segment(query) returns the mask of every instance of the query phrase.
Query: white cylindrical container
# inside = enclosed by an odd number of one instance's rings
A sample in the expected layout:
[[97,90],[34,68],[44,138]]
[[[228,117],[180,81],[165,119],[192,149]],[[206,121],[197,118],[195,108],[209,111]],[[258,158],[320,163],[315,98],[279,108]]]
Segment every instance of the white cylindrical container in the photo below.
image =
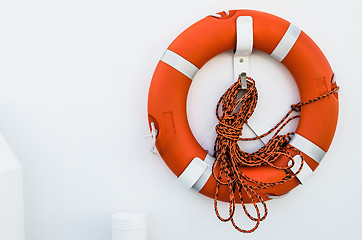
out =
[[146,240],[147,236],[146,229],[146,214],[137,212],[120,212],[112,215],[112,240]]
[[15,156],[9,145],[7,143],[0,132],[0,240],[24,240],[24,220],[23,197],[23,183],[22,166]]

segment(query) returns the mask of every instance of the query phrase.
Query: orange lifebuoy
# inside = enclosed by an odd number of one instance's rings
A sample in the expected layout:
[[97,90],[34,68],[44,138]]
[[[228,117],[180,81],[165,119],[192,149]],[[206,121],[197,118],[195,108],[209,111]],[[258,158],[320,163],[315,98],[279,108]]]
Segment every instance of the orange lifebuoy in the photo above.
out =
[[[157,131],[156,146],[161,157],[176,176],[180,177],[193,163],[194,159],[206,160],[205,167],[200,167],[195,176],[191,176],[190,186],[194,186],[203,194],[211,198],[215,195],[216,180],[210,176],[210,166],[212,159],[194,138],[188,123],[186,111],[186,103],[188,91],[194,74],[209,60],[218,54],[235,48],[236,42],[236,19],[240,16],[251,16],[253,20],[253,45],[255,49],[265,52],[280,61],[290,72],[295,80],[298,87],[301,101],[315,98],[332,90],[337,85],[333,80],[333,72],[327,60],[321,50],[305,33],[281,18],[267,13],[249,10],[235,10],[225,13],[219,13],[219,17],[208,16],[188,28],[173,41],[156,67],[150,86],[148,100],[148,121]],[[322,100],[305,106],[301,109],[299,123],[295,135],[289,144],[300,150],[309,168],[314,171],[329,148],[333,138],[337,123],[338,115],[338,93],[333,93]],[[268,166],[261,166],[242,169],[244,173],[254,179],[264,182],[276,182],[284,177],[285,173]],[[296,177],[282,184],[265,189],[256,190],[263,200],[269,200],[269,195],[280,196],[285,194],[301,183]],[[229,190],[221,187],[218,198],[223,201],[229,201]],[[289,159],[282,156],[278,160],[278,164],[287,166]],[[289,49],[285,50],[285,46],[281,46],[281,42],[285,42]],[[251,202],[246,195],[244,202]]]

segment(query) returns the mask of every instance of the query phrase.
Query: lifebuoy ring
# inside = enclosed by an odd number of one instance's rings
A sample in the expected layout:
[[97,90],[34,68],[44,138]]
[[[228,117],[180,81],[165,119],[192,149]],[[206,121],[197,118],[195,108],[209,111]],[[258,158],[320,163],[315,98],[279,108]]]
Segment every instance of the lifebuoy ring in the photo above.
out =
[[[192,25],[177,37],[168,48],[156,67],[150,86],[148,100],[148,120],[151,128],[157,131],[156,146],[160,155],[172,172],[187,185],[196,189],[206,196],[213,198],[215,193],[216,181],[211,175],[211,167],[214,161],[213,157],[206,152],[195,139],[189,127],[186,111],[186,103],[188,91],[193,78],[196,73],[208,60],[225,51],[235,49],[236,41],[236,19],[240,16],[251,16],[253,20],[253,48],[269,54],[283,64],[290,72],[295,80],[298,87],[301,101],[315,98],[337,87],[333,79],[333,72],[325,56],[316,44],[302,31],[285,20],[267,13],[249,10],[234,10],[226,13],[218,13],[218,17],[209,16]],[[330,146],[335,132],[338,116],[338,93],[333,93],[322,100],[305,106],[301,109],[299,123],[295,134],[289,144],[300,150],[307,164],[303,169],[304,173],[314,171],[317,167]],[[244,173],[254,179],[264,182],[274,182],[282,179],[286,173],[267,166],[253,167],[243,169]],[[282,184],[265,189],[258,190],[258,194],[266,201],[272,196],[282,196],[300,184],[300,180],[294,178]],[[229,189],[220,189],[219,199],[223,201],[229,201]],[[281,156],[278,160],[278,164],[287,165],[289,160]],[[246,195],[243,202],[250,202]]]

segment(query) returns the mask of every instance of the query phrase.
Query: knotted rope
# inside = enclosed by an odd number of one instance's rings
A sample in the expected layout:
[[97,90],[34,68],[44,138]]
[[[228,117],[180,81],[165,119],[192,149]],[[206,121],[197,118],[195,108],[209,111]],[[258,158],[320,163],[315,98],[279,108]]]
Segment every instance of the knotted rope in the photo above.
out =
[[[268,188],[282,184],[294,178],[301,170],[304,163],[304,159],[299,150],[289,145],[288,144],[295,132],[289,132],[283,135],[279,134],[282,129],[292,120],[300,117],[300,115],[290,116],[293,111],[300,112],[302,106],[308,104],[318,101],[338,91],[338,87],[323,95],[307,101],[292,105],[290,110],[278,124],[267,132],[259,136],[251,138],[241,138],[244,123],[247,123],[254,111],[257,103],[258,95],[255,85],[255,81],[251,78],[247,76],[247,89],[244,95],[240,99],[241,85],[241,79],[232,85],[222,96],[217,104],[216,113],[219,123],[216,127],[217,137],[214,146],[214,153],[216,160],[213,165],[213,169],[212,174],[217,183],[215,192],[214,205],[216,215],[222,221],[231,221],[232,225],[239,231],[245,233],[250,233],[256,230],[262,220],[266,218],[268,211],[266,204],[262,197],[257,192],[257,190]],[[268,183],[255,180],[246,175],[241,171],[240,167],[248,167],[267,166],[287,172],[285,177],[278,181]],[[249,219],[256,224],[250,229],[242,229],[234,222],[234,217],[236,206],[235,196],[239,197],[244,212]],[[241,150],[238,144],[238,140],[247,141],[256,140],[275,132],[271,139],[262,147],[254,153],[249,153]],[[218,201],[220,186],[227,186],[229,193],[229,216],[223,218],[220,214],[218,208]],[[301,164],[295,175],[290,169],[296,164],[289,150],[292,149],[301,155]],[[244,202],[243,191],[251,201],[256,212],[256,216],[252,216],[247,209]],[[288,166],[279,166],[274,163],[280,156],[284,156],[290,159]],[[262,215],[257,202],[260,202],[263,208],[263,213]]]

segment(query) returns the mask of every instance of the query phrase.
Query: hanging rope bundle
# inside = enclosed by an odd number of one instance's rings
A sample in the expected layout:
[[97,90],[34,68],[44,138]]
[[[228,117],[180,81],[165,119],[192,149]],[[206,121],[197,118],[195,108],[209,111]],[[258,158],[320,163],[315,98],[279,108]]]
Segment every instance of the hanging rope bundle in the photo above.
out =
[[[214,153],[216,160],[213,165],[213,169],[212,174],[217,182],[214,201],[214,206],[217,217],[222,221],[231,221],[232,224],[239,232],[250,233],[256,230],[261,221],[265,219],[268,213],[266,203],[256,190],[265,189],[282,184],[294,178],[301,170],[304,164],[304,160],[298,149],[293,147],[288,144],[295,132],[289,132],[283,135],[279,134],[282,129],[291,121],[299,117],[299,115],[291,116],[293,111],[299,112],[303,105],[312,103],[328,96],[338,91],[338,87],[323,95],[307,101],[292,105],[290,110],[278,124],[267,132],[259,136],[251,138],[241,138],[244,123],[245,124],[254,112],[258,98],[258,94],[255,85],[255,81],[251,78],[247,76],[247,89],[244,95],[240,99],[241,85],[241,78],[228,89],[222,96],[218,102],[216,109],[216,113],[219,123],[216,127],[217,137],[214,146]],[[258,166],[268,166],[286,172],[285,177],[276,182],[262,182],[251,178],[243,173],[240,167],[256,167]],[[238,140],[247,141],[256,140],[275,132],[271,139],[262,147],[254,153],[249,153],[241,150],[238,144]],[[236,196],[240,201],[244,212],[249,219],[256,224],[250,229],[242,229],[234,222],[234,217],[236,206]],[[221,186],[226,186],[229,191],[229,213],[228,217],[224,218],[220,215],[218,208],[218,199],[219,191]],[[289,149],[292,149],[301,156],[301,163],[295,175],[291,170],[295,163]],[[247,209],[244,202],[245,197],[249,198],[256,212],[256,216],[252,216]],[[278,166],[275,162],[281,156],[285,156],[290,160],[288,166]],[[263,211],[261,212],[256,202],[261,202]]]

